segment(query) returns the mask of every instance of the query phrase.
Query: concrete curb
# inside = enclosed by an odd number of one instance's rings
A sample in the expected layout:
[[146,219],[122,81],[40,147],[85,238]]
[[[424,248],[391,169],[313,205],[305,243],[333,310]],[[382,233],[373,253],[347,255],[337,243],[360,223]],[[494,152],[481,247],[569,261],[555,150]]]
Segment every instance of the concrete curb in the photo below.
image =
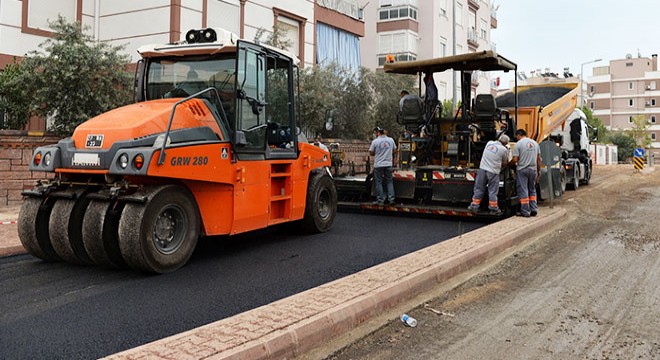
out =
[[3,248],[0,248],[0,257],[4,257],[18,255],[28,253],[22,245],[18,245],[16,246],[11,246]]
[[191,358],[231,359],[279,359],[299,356],[381,314],[399,304],[429,290],[504,251],[552,228],[567,215],[566,210],[560,208],[550,209],[545,208],[537,218],[514,217],[432,246],[278,301],[201,327],[110,356],[109,359],[168,359]]

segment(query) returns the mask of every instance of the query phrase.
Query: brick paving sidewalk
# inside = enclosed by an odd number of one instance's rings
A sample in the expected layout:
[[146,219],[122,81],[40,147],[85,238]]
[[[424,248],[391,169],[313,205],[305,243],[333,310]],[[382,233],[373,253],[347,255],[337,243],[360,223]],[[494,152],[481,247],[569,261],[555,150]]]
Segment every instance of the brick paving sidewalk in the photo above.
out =
[[107,357],[111,359],[198,359],[203,358],[224,359],[278,359],[298,356],[354,328],[389,309],[434,287],[506,250],[554,226],[566,217],[566,211],[560,208],[546,209],[536,218],[510,218],[351,275],[261,307],[182,333]]
[[24,253],[25,251],[18,237],[16,220],[18,219],[18,214],[21,206],[0,206],[0,257]]

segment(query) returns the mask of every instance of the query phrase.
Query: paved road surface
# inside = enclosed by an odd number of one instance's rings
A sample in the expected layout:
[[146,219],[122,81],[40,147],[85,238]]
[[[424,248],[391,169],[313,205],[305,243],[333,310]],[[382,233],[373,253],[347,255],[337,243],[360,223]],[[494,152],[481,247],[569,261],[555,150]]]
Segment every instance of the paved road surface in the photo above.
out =
[[188,265],[175,273],[161,276],[148,276],[130,271],[117,271],[91,267],[81,267],[63,263],[45,263],[27,255],[11,257],[0,260],[0,359],[42,358],[59,359],[96,358],[174,334],[251,309],[347,275],[457,235],[460,230],[467,232],[484,224],[435,220],[350,214],[339,214],[333,228],[329,233],[312,236],[293,236],[282,230],[272,230],[229,238],[203,240]]

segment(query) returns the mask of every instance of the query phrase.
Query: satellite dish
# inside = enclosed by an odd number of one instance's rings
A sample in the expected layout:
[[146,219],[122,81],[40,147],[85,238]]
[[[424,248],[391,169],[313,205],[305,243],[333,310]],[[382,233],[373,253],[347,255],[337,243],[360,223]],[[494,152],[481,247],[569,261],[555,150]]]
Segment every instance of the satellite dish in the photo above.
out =
[[627,54],[626,55],[626,59],[632,59],[632,55],[629,53]]

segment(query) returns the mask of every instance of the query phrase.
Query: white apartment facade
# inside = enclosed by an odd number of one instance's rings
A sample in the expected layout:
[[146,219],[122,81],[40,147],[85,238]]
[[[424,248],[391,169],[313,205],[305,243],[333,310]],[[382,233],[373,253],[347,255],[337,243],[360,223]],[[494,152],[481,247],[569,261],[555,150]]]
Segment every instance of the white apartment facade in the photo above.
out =
[[648,130],[652,143],[650,151],[660,156],[660,73],[658,69],[657,55],[634,58],[629,54],[626,58],[610,61],[608,66],[594,67],[592,76],[586,79],[587,84],[585,98],[595,117],[600,118],[608,129],[615,130],[625,130],[632,128],[633,118],[640,116],[646,118],[650,125]]
[[186,31],[193,28],[221,27],[236,33],[243,38],[252,40],[260,28],[270,32],[275,25],[287,30],[287,36],[293,45],[289,50],[298,55],[305,65],[315,64],[318,23],[326,25],[348,37],[354,37],[355,41],[364,34],[364,24],[358,17],[358,0],[0,0],[0,70],[15,57],[20,58],[29,51],[37,49],[38,45],[52,34],[47,22],[56,18],[59,14],[70,20],[79,20],[97,40],[125,46],[135,62],[139,57],[135,50],[142,45],[179,41]]
[[[371,69],[381,69],[388,54],[394,55],[396,61],[423,59],[453,55],[453,2],[456,1],[456,54],[495,49],[491,41],[491,31],[497,28],[497,20],[495,11],[490,0],[377,0],[369,2],[364,9],[365,35],[361,40],[362,65]],[[451,99],[453,95],[453,75],[449,72],[434,75],[440,99]],[[489,73],[473,74],[472,94],[494,92]],[[460,80],[457,76],[457,93],[460,94]]]
[[[337,62],[342,66],[356,68],[360,66],[359,38],[364,36],[364,23],[359,17],[358,0],[0,0],[0,70],[15,58],[19,59],[53,35],[47,22],[61,15],[70,20],[78,20],[96,40],[126,46],[125,51],[132,56],[132,61],[137,61],[139,56],[136,50],[142,45],[175,42],[180,40],[188,30],[210,27],[219,27],[232,31],[244,39],[253,40],[260,28],[265,31],[262,41],[275,26],[284,29],[291,45],[287,50],[297,55],[303,67],[323,62]],[[33,119],[26,130],[45,130],[44,119]]]

